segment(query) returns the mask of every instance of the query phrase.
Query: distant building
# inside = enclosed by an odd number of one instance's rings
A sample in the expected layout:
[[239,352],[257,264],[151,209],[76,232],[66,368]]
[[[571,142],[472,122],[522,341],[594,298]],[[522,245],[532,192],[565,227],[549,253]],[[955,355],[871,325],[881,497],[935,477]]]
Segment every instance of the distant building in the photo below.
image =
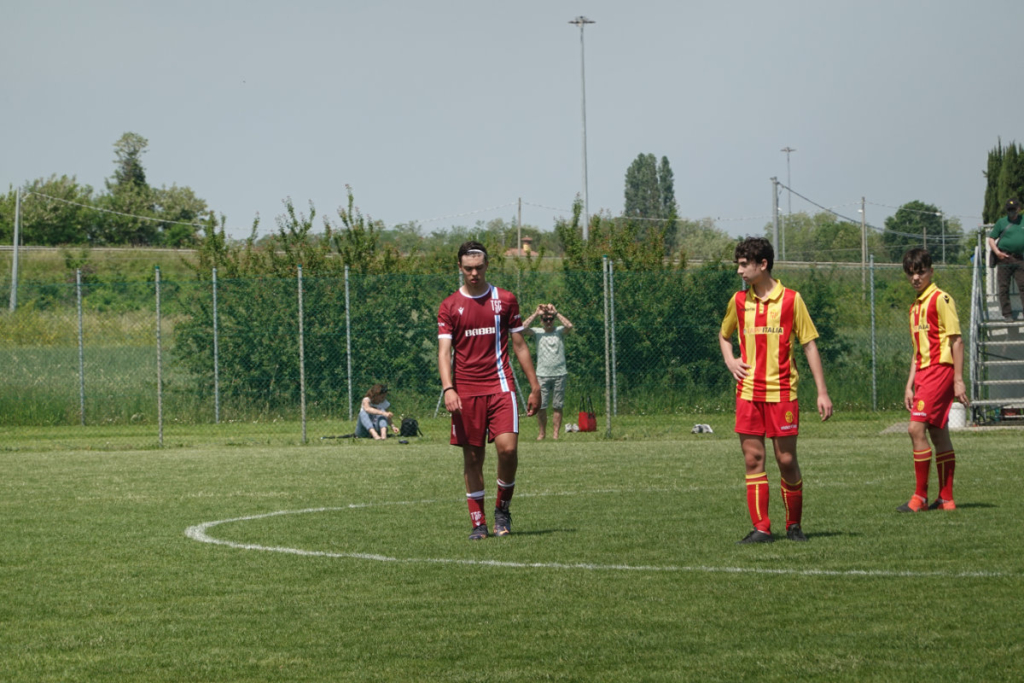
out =
[[519,256],[523,257],[532,255],[536,252],[533,252],[532,247],[533,238],[529,236],[522,236],[522,249],[509,249],[505,251],[505,256]]

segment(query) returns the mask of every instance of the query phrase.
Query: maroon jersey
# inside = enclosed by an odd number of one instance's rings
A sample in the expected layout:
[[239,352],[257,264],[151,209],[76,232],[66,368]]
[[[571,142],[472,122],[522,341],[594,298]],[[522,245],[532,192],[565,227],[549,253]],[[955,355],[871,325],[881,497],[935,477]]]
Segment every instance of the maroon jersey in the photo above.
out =
[[511,292],[497,288],[492,285],[485,294],[474,298],[457,291],[443,301],[438,313],[438,338],[451,338],[454,351],[453,384],[461,397],[480,396],[514,391],[515,386],[509,355],[510,333],[523,331],[523,326],[517,299]]

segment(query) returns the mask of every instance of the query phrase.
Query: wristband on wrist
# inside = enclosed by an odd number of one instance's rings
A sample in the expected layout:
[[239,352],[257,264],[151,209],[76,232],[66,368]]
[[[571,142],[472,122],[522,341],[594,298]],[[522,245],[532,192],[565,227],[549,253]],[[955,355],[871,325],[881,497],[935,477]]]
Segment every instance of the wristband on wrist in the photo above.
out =
[[450,390],[454,390],[455,388],[454,386],[450,386],[446,388],[442,391],[443,394]]

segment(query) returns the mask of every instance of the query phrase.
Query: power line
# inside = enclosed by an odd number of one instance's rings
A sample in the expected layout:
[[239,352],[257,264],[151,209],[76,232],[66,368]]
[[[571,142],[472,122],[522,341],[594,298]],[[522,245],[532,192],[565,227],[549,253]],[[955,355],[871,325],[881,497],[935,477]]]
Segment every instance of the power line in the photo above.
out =
[[52,196],[37,192],[27,192],[25,196],[35,195],[63,203],[114,215],[169,224],[185,225],[193,227],[205,227],[200,223],[184,222],[126,213],[97,207]]
[[[796,191],[787,187],[781,183],[777,183],[805,201],[843,220],[856,225],[859,221],[841,214],[812,200]],[[898,236],[916,239],[920,239],[923,235],[916,233],[908,233],[891,229],[886,227],[880,228],[865,222],[865,227],[869,228],[879,233],[886,233]],[[963,235],[953,233],[948,235],[942,235],[928,236],[928,243],[934,242],[956,244],[962,239]],[[907,210],[933,215],[938,215],[934,212],[930,212],[911,209]]]
[[491,212],[500,209],[516,206],[515,202],[472,211],[447,215],[424,220],[416,220],[406,221],[406,223],[420,223],[422,224],[434,222],[484,213]]

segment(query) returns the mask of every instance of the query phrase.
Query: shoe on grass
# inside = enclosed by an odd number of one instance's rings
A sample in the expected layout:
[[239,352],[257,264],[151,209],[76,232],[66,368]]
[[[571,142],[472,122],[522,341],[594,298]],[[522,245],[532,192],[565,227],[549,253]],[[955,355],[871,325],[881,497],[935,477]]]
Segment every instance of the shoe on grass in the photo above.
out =
[[787,530],[787,538],[792,541],[805,542],[808,540],[801,528],[799,524],[792,524]]
[[494,536],[502,536],[509,535],[511,531],[511,515],[509,511],[498,508],[495,508],[494,515]]
[[928,510],[928,504],[926,499],[916,494],[914,494],[908,502],[896,508],[896,512],[916,512]]
[[488,531],[487,526],[482,524],[474,527],[470,535],[469,536],[469,540],[480,540],[484,539],[488,537]]
[[930,510],[955,510],[956,506],[954,500],[945,500],[941,498],[937,498],[928,508]]
[[772,543],[774,540],[771,534],[755,529],[741,540],[736,543],[738,544],[767,543]]

